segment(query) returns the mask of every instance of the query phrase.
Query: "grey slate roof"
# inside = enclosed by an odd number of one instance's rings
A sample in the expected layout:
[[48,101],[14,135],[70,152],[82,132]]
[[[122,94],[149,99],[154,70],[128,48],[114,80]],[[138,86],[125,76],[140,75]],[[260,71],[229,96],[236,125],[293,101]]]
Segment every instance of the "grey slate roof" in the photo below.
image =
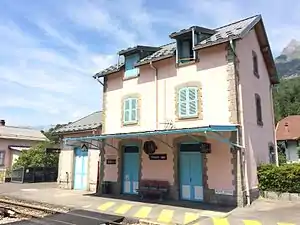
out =
[[41,141],[46,141],[48,140],[46,136],[39,130],[34,130],[36,129],[18,127],[10,126],[0,126],[0,139],[13,139],[22,140]]
[[102,117],[102,113],[101,111],[97,111],[76,121],[68,124],[56,130],[54,133],[63,133],[80,131],[96,129],[100,127],[101,125]]
[[[195,46],[195,49],[199,49],[211,46],[229,41],[231,39],[235,39],[243,37],[243,35],[247,34],[253,27],[257,23],[261,20],[261,15],[256,15],[230,24],[214,29],[216,33],[201,42]],[[161,49],[154,53],[140,60],[136,65],[137,66],[149,63],[151,61],[156,61],[170,57],[175,56],[176,47],[176,43],[171,43],[160,47]],[[117,69],[117,65],[112,66],[94,75],[94,77],[99,77],[113,73],[119,71],[121,67],[124,63]]]

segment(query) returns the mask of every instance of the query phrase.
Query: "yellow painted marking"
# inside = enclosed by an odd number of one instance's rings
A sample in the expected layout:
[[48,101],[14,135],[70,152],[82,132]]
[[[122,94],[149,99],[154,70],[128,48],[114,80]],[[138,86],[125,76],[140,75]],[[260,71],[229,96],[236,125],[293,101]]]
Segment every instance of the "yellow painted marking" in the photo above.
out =
[[115,205],[115,202],[107,202],[103,204],[98,207],[99,210],[104,211],[105,211],[114,205]]
[[132,207],[134,205],[126,204],[122,204],[115,212],[115,213],[120,214],[124,214],[129,211]]
[[295,225],[297,224],[291,223],[277,223],[277,225]]
[[213,218],[213,224],[216,225],[230,225],[227,219],[228,218]]
[[191,213],[187,212],[186,214],[185,212],[184,224],[190,223],[195,220],[199,218],[199,214],[195,213]]
[[245,225],[262,225],[259,221],[253,220],[243,220],[244,224]]
[[142,208],[138,210],[138,211],[134,216],[134,217],[141,218],[147,218],[148,214],[151,212],[152,208],[153,207],[142,206],[144,207],[140,207]]
[[163,209],[160,214],[158,218],[158,222],[168,223],[171,222],[174,212],[174,210]]

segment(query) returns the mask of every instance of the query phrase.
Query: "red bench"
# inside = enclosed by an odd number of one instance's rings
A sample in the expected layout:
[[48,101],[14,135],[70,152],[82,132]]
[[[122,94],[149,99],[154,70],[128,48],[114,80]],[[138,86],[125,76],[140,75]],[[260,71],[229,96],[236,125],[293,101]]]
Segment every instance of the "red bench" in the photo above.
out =
[[154,195],[159,196],[159,199],[162,200],[165,198],[169,191],[169,182],[167,181],[149,180],[141,180],[139,184],[139,188],[136,191],[138,192],[142,199],[146,196]]

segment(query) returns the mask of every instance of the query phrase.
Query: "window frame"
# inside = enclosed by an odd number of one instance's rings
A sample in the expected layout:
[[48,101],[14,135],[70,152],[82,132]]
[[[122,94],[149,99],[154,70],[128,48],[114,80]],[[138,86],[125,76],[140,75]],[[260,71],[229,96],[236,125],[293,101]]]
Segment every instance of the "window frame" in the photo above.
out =
[[0,155],[3,154],[3,162],[1,162],[1,156],[0,159],[0,166],[4,166],[5,164],[5,159],[6,151],[2,150],[0,150]]
[[[199,111],[199,100],[198,91],[199,93],[198,87],[191,86],[189,87],[183,87],[179,89],[177,94],[178,96],[178,117],[179,119],[192,118],[198,117]],[[193,101],[195,102],[195,113],[190,113],[190,102],[194,102]],[[189,94],[191,90],[194,90],[195,92],[195,98],[194,100],[190,100],[189,98]],[[181,99],[181,92],[185,90],[186,92],[185,100],[183,102]],[[181,111],[182,104],[185,104],[186,106],[186,114],[182,114],[182,109]]]
[[136,53],[131,55],[125,56],[124,65],[124,79],[129,79],[134,78],[138,76],[139,76],[139,68],[138,68],[134,66],[135,64],[140,58],[139,54]]
[[262,107],[261,98],[259,94],[255,93],[255,101],[256,115],[257,125],[262,126],[263,126],[263,118]]
[[258,63],[258,59],[257,54],[253,49],[252,52],[252,60],[253,70],[253,74],[258,78],[259,78],[259,74]]
[[[134,124],[138,123],[138,98],[134,97],[128,97],[123,100],[123,124],[127,125],[128,124]],[[135,110],[135,120],[132,120],[132,111]],[[126,112],[129,112],[128,115],[129,120],[127,122],[126,119]],[[132,108],[132,103],[134,99],[135,103],[135,108]],[[129,101],[128,106],[130,108],[126,109],[126,102]]]

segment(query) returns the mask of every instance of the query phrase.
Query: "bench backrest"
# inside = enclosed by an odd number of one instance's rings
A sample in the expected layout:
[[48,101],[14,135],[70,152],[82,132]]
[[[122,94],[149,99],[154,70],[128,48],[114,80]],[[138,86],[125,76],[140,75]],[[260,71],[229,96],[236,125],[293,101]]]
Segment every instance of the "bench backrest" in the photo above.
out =
[[155,188],[159,188],[168,189],[169,187],[169,182],[167,181],[150,180],[141,180],[140,183],[140,187]]

